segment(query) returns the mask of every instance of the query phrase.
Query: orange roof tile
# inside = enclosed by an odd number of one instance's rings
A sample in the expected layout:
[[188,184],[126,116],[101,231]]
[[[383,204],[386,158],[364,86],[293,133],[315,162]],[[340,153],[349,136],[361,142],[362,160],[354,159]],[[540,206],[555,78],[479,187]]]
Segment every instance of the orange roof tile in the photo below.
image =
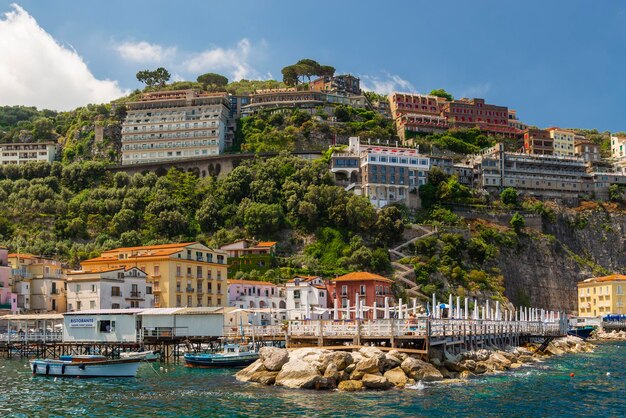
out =
[[307,276],[299,275],[288,281],[288,282],[292,283],[295,282],[295,279],[302,279],[306,282],[311,281],[317,278],[319,278],[319,276]]
[[598,277],[587,279],[581,282],[579,282],[579,284],[588,283],[605,282],[620,281],[626,281],[626,275],[617,274],[613,274],[608,276]]
[[355,281],[382,281],[390,283],[394,281],[379,275],[367,272],[354,272],[332,279],[336,282]]
[[277,244],[277,242],[260,242],[255,246],[258,247],[271,247]]
[[256,285],[273,286],[275,287],[276,285],[270,282],[259,281],[249,280],[240,280],[235,279],[231,280],[227,280],[228,285]]
[[12,253],[8,254],[9,259],[10,258],[14,258],[18,257],[26,259],[38,258],[37,257],[31,254],[21,253]]
[[137,250],[157,250],[178,248],[182,248],[194,244],[198,244],[198,242],[188,242],[186,243],[178,243],[164,244],[148,246],[124,247],[114,249],[102,252],[104,254],[114,252],[123,252]]

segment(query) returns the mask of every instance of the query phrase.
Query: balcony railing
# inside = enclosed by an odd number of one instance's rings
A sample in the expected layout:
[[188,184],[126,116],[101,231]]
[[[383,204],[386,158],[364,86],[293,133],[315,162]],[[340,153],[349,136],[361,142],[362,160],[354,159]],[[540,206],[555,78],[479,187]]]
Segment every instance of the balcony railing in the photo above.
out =
[[122,293],[120,292],[112,292],[111,295],[111,297],[122,297]]
[[190,287],[187,287],[185,291],[189,293],[190,293],[194,292],[194,288]]
[[130,297],[133,298],[137,298],[141,296],[141,292],[139,291],[131,291],[130,293]]

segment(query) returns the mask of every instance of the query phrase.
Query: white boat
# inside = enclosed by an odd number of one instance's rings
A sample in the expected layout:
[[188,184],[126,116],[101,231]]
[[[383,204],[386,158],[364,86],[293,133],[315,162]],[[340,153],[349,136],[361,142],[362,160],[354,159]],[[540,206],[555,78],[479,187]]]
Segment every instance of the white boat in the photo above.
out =
[[184,359],[187,367],[193,367],[207,368],[218,367],[243,367],[247,366],[255,361],[259,358],[259,354],[257,351],[251,350],[247,347],[243,347],[238,344],[225,344],[223,353],[184,353]]
[[39,375],[61,377],[135,377],[142,360],[137,358],[111,360],[103,359],[99,357],[79,356],[66,360],[45,360],[38,359],[30,361],[30,365],[33,375]]
[[160,353],[152,351],[143,351],[139,352],[120,352],[120,359],[128,359],[137,358],[145,361],[152,362],[160,360]]

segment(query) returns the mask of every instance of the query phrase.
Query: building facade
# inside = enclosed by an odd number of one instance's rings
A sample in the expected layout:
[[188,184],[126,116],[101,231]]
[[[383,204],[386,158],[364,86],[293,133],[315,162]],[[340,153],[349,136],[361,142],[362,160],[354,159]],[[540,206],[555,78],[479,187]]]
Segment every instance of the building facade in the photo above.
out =
[[603,316],[609,314],[626,314],[626,296],[623,295],[626,288],[626,276],[622,275],[612,275],[603,277],[591,278],[578,283],[578,303],[579,311],[578,315],[584,317],[594,317]]
[[228,285],[229,305],[232,307],[237,307],[241,309],[254,309],[259,311],[250,313],[248,322],[254,325],[274,325],[282,321],[287,319],[286,308],[286,296],[284,286],[278,286],[272,283],[259,281],[243,280],[228,280]]
[[287,314],[289,320],[320,319],[326,319],[330,318],[329,311],[330,291],[328,282],[320,277],[312,276],[299,276],[287,282],[285,286]]
[[52,163],[56,159],[58,151],[58,147],[56,143],[50,142],[42,142],[38,143],[12,143],[0,144],[0,164],[24,164],[30,162],[36,162],[40,161]]
[[526,154],[545,155],[553,155],[554,151],[554,141],[549,131],[540,129],[531,128],[525,130],[523,138],[524,142],[524,151]]
[[66,311],[66,282],[61,262],[52,259],[31,254],[13,253],[8,255],[8,260],[12,268],[13,284],[17,298],[19,312],[45,313],[62,313]]
[[249,240],[243,239],[220,247],[220,250],[227,251],[229,264],[228,269],[228,274],[229,278],[233,278],[237,272],[249,272],[255,270],[263,273],[275,265],[276,246],[277,242],[261,242],[255,243]]
[[0,312],[5,313],[17,313],[17,294],[13,292],[12,285],[11,268],[8,261],[8,250],[4,247],[0,247]]
[[310,88],[312,91],[316,91],[328,93],[332,93],[344,95],[361,95],[360,83],[360,79],[348,74],[344,75],[330,76],[321,77],[309,83]]
[[128,109],[122,129],[122,164],[133,164],[157,162],[217,155],[223,152],[225,144],[228,118],[230,111],[230,101],[226,93],[198,93],[192,90],[179,90],[145,93],[139,101],[127,103]]
[[349,182],[348,187],[356,193],[367,197],[377,207],[382,207],[395,202],[406,202],[408,206],[413,207],[419,206],[417,191],[420,186],[426,183],[430,164],[428,156],[420,154],[416,149],[365,144],[361,144],[358,137],[351,137],[349,140],[350,144],[347,152],[333,154],[331,168],[338,182]]
[[622,160],[626,159],[626,136],[611,136],[611,155],[613,158]]
[[522,131],[509,125],[509,112],[507,107],[489,104],[485,103],[484,99],[475,98],[471,99],[463,98],[463,99],[444,102],[442,108],[442,114],[451,126],[462,128],[470,128],[475,127],[489,135],[505,137],[518,138],[522,136]]
[[582,137],[577,137],[574,144],[574,155],[577,157],[583,158],[584,161],[588,163],[593,163],[601,161],[600,146],[597,144]]
[[151,281],[155,307],[228,307],[227,278],[227,252],[213,249],[197,242],[185,243],[148,246],[119,248],[103,252],[100,257],[83,261],[81,265],[83,270],[97,270],[123,267],[125,268],[136,267],[148,274],[149,281]]
[[146,273],[136,267],[128,268],[124,267],[98,271],[71,271],[67,273],[67,308],[68,312],[98,309],[111,309],[152,308],[154,304],[152,289],[152,285],[148,282]]
[[[356,313],[352,313],[352,307],[357,307],[357,302],[368,307],[384,308],[386,297],[388,305],[393,305],[393,296],[391,286],[393,281],[379,275],[366,272],[354,272],[336,278],[330,281],[331,297],[331,305],[337,303],[337,306],[342,308],[351,307],[351,318],[355,318]],[[375,314],[373,310],[366,311],[363,318],[357,319],[377,319],[383,317],[384,311],[377,309]]]
[[575,157],[575,140],[576,134],[572,131],[566,130],[559,128],[554,127],[552,128],[548,128],[551,138],[553,139],[554,155],[565,157]]
[[445,100],[436,96],[409,93],[393,92],[388,97],[391,114],[396,126],[397,133],[403,143],[407,143],[415,133],[431,133],[442,132],[448,129],[448,123],[446,118],[442,114],[443,104]]

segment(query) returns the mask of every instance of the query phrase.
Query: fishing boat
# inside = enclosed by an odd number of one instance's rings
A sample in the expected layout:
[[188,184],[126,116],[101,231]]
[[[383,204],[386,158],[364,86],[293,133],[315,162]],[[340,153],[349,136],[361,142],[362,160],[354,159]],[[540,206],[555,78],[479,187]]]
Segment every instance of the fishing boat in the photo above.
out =
[[161,359],[160,353],[157,351],[143,351],[139,352],[120,352],[120,359],[128,359],[137,358],[144,361],[151,362],[155,362]]
[[135,358],[111,360],[107,359],[102,356],[63,356],[59,360],[41,359],[31,360],[30,365],[33,375],[39,375],[59,377],[135,377],[142,359]]
[[598,328],[599,323],[597,318],[575,317],[569,318],[568,330],[567,334],[570,335],[579,337],[586,340],[590,336],[592,332]]
[[207,368],[224,367],[243,367],[247,366],[255,361],[259,358],[259,353],[244,346],[237,344],[225,344],[223,353],[185,353],[184,358],[186,366],[191,367]]

